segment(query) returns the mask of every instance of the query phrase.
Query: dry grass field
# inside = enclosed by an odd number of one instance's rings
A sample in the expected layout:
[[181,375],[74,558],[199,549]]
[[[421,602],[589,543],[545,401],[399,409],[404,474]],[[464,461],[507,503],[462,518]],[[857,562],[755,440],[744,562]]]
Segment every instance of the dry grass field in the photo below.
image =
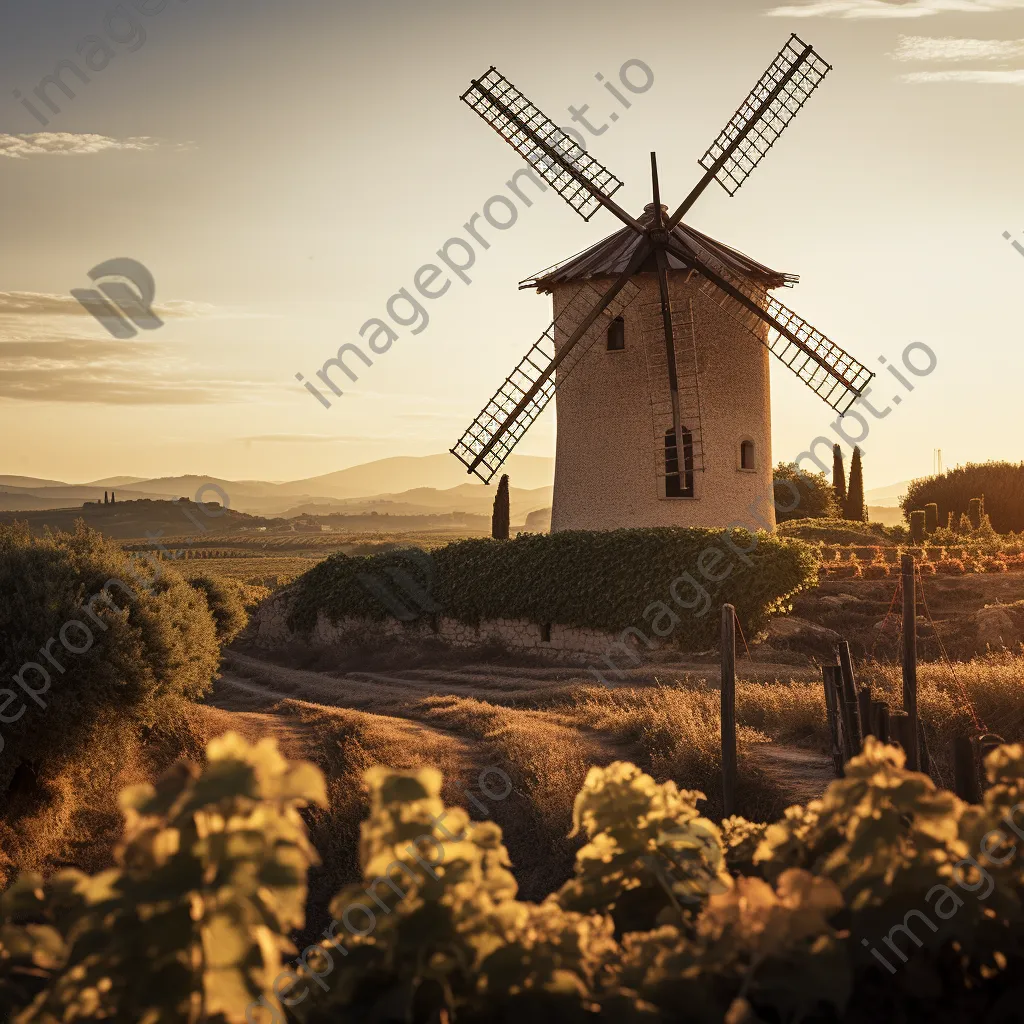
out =
[[[472,795],[485,805],[486,815],[502,826],[524,897],[537,900],[567,878],[577,842],[568,839],[573,801],[590,767],[627,758],[657,777],[706,793],[709,817],[721,818],[718,679],[713,664],[685,663],[633,670],[617,687],[598,686],[578,668],[559,667],[520,657],[409,649],[368,655],[306,650],[268,656],[251,651],[231,651],[210,703],[259,732],[278,735],[288,753],[317,761],[330,779],[331,810],[313,815],[313,834],[325,863],[314,875],[314,896],[355,878],[358,823],[366,813],[361,775],[372,763],[404,768],[434,764],[444,772],[447,802],[461,804],[476,818],[483,816]],[[739,732],[739,813],[758,821],[778,816],[786,806],[818,796],[833,776],[827,746],[823,691],[816,669],[768,662],[755,653],[756,661],[741,660],[737,697]],[[951,785],[950,745],[957,730],[972,724],[972,707],[980,722],[1010,741],[1024,739],[1024,655],[1004,654],[953,665],[923,663],[920,672],[920,703],[939,784]],[[895,706],[899,703],[899,672],[892,664],[860,664],[860,677]],[[490,765],[501,768],[513,783],[513,793],[500,803],[481,796],[479,774]]]
[[231,557],[192,559],[175,562],[175,568],[187,579],[207,575],[222,576],[247,584],[275,588],[286,585],[313,567],[324,556],[282,556],[269,555],[252,557]]

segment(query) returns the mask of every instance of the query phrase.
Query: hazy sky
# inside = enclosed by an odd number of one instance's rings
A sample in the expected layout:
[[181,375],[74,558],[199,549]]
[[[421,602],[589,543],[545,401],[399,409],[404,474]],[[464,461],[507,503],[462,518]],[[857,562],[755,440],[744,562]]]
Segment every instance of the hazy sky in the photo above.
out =
[[[665,202],[677,204],[699,176],[696,161],[794,30],[836,68],[748,183],[732,198],[713,185],[687,221],[779,270],[801,274],[801,284],[780,297],[881,374],[873,400],[878,410],[903,397],[864,442],[869,488],[930,471],[935,447],[947,462],[1024,457],[1022,310],[1024,250],[1024,0],[798,0],[780,8],[752,0],[630,5],[602,0],[517,4],[231,0],[38,0],[0,10],[0,188],[4,234],[0,258],[0,472],[83,481],[117,473],[152,475],[192,472],[239,478],[295,479],[390,455],[445,452],[550,320],[549,299],[516,289],[518,281],[610,234],[619,222],[601,210],[586,224],[551,191],[516,204],[516,222],[503,231],[478,218],[474,266],[424,306],[430,323],[401,299],[391,303],[397,339],[368,366],[349,358],[359,381],[332,374],[346,392],[325,409],[294,377],[311,378],[346,343],[373,317],[389,320],[388,301],[403,288],[416,295],[415,275],[496,194],[523,163],[457,98],[493,63],[560,124],[572,125],[567,107],[590,104],[589,151],[627,182],[616,198],[635,213],[649,200],[649,150],[657,149]],[[70,297],[95,265],[118,256],[142,261],[153,273],[162,328],[115,340]],[[829,409],[773,360],[774,455],[790,459],[835,420]],[[909,393],[877,361],[897,362],[912,341],[931,347],[939,365]],[[553,454],[553,407],[519,447],[526,454]],[[75,96],[37,86],[63,60],[73,60],[89,82],[65,67],[62,79]],[[599,73],[632,104],[627,110],[595,77]],[[496,220],[512,216],[500,201],[488,207]]]

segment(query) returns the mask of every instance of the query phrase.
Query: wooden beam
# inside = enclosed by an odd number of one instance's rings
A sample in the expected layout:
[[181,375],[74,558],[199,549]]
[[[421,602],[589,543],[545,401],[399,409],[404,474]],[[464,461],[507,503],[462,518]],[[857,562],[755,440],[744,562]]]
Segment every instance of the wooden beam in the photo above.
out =
[[903,636],[902,661],[903,707],[912,722],[908,736],[911,745],[907,750],[907,767],[916,771],[920,766],[920,753],[917,696],[916,594],[916,572],[914,555],[904,553],[901,566],[903,599]]
[[735,797],[737,766],[737,751],[735,705],[735,665],[736,655],[735,610],[733,605],[725,604],[722,608],[721,631],[721,727],[723,794],[723,812],[726,817],[735,814]]

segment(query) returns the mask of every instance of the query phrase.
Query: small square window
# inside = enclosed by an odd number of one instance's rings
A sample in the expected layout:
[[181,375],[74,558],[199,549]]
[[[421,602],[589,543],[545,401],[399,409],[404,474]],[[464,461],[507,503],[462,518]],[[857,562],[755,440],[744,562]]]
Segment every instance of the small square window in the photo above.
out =
[[607,351],[621,351],[625,349],[625,326],[623,317],[617,317],[611,324],[608,329],[607,336]]

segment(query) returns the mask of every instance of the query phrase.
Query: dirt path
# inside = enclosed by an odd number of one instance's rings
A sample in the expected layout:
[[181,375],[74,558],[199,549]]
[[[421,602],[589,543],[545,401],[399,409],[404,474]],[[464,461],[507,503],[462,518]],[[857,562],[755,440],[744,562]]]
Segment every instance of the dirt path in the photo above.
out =
[[821,796],[825,789],[835,778],[833,764],[831,758],[815,751],[773,743],[769,744],[758,744],[747,748],[745,755],[762,767],[778,781],[794,803],[804,804]]
[[[392,723],[403,748],[418,750],[448,746],[444,762],[461,764],[466,772],[488,760],[481,749],[502,727],[471,720],[457,714],[458,701],[489,702],[508,708],[524,726],[531,722],[550,748],[574,749],[587,764],[606,765],[616,760],[636,760],[636,751],[599,730],[590,729],[554,708],[539,710],[516,706],[518,701],[581,682],[575,671],[564,667],[523,667],[471,663],[437,668],[420,666],[379,671],[364,670],[330,673],[284,667],[243,653],[227,652],[227,672],[218,689],[235,691],[234,702],[222,695],[217,703],[229,710],[253,711],[251,701],[299,701],[322,707],[361,710],[383,722]],[[752,747],[747,755],[755,759],[780,782],[792,801],[803,803],[820,795],[834,776],[830,759],[819,752],[778,744],[765,744]],[[265,722],[266,731],[301,746],[302,736],[291,735],[287,726]],[[710,678],[718,675],[714,667],[705,665],[703,674]],[[249,703],[236,699],[244,692]]]
[[[350,720],[353,716],[366,726],[367,739],[380,762],[399,770],[411,770],[430,763],[443,768],[447,790],[467,782],[477,775],[488,758],[485,752],[457,732],[407,716],[386,714],[377,710],[365,713],[352,710],[352,700],[338,700],[346,693],[333,688],[334,679],[317,674],[249,663],[246,667],[250,673],[256,668],[270,670],[262,677],[245,677],[228,668],[218,681],[211,704],[235,714],[258,735],[276,737],[287,756],[316,760],[318,752],[312,745],[318,741],[313,719],[339,717]],[[267,676],[284,686],[280,688],[268,684]],[[253,711],[255,707],[273,709]]]

